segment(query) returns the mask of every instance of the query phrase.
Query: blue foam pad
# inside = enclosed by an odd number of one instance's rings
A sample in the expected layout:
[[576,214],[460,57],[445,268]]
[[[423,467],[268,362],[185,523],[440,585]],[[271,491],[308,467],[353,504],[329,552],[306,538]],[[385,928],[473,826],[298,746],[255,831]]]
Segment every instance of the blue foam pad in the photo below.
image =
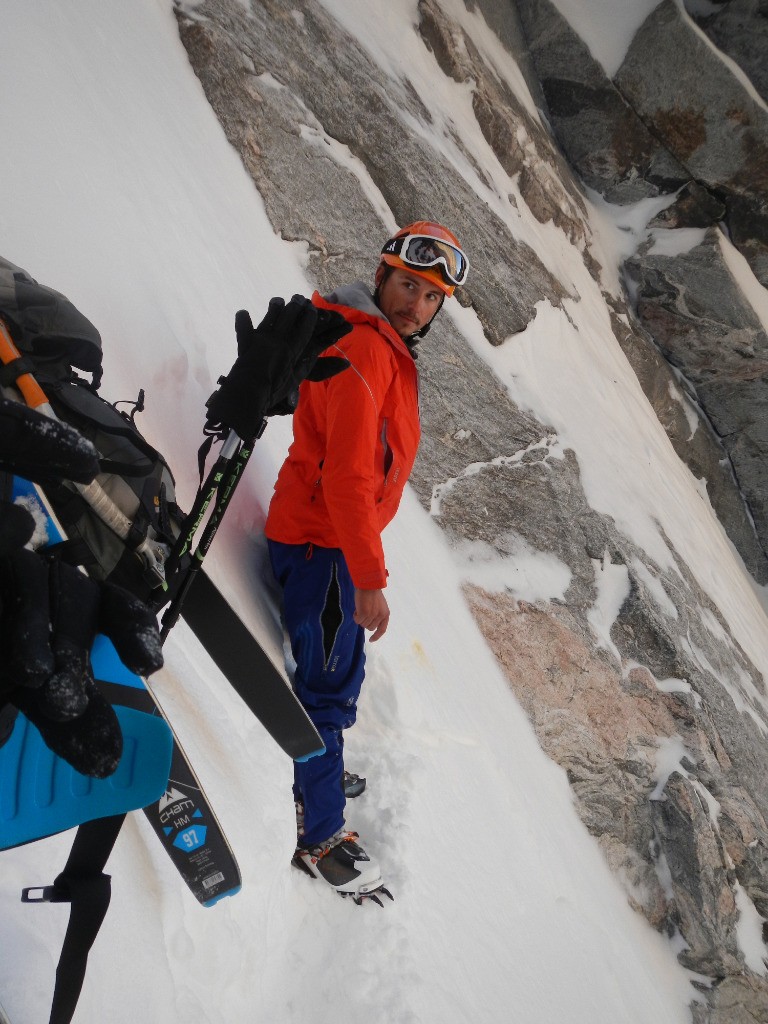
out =
[[35,726],[20,714],[9,739],[0,749],[0,850],[70,829],[85,821],[138,809],[158,800],[166,788],[169,776],[173,741],[171,733],[163,718],[121,707],[115,707],[124,737],[124,749],[117,771],[107,779],[95,779],[82,775],[51,751],[45,744]]

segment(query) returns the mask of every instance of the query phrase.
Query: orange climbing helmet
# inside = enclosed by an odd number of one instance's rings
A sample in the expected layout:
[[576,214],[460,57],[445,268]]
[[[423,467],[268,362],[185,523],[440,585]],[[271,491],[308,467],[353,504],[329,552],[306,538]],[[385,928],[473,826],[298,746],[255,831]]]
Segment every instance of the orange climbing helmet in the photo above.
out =
[[455,287],[465,284],[469,267],[469,262],[456,237],[445,227],[435,222],[417,221],[399,230],[382,248],[380,260],[389,266],[406,270],[437,284],[446,296],[452,296]]

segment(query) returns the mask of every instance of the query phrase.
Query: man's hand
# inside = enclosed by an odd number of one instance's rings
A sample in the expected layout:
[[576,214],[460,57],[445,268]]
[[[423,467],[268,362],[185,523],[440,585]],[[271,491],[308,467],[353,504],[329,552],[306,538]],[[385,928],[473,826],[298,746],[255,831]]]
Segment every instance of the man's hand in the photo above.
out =
[[355,608],[354,621],[363,628],[374,631],[373,635],[369,638],[372,642],[378,640],[387,630],[390,614],[389,608],[383,590],[366,590],[355,588]]
[[347,368],[350,362],[339,356],[319,356],[323,352],[351,330],[351,325],[337,311],[317,309],[310,300],[296,294],[287,305],[280,297],[271,298],[267,314],[255,329],[247,310],[238,310],[235,319],[238,353],[237,360],[226,377],[220,379],[220,386],[207,401],[208,423],[232,428],[244,440],[256,435],[264,416],[292,414],[298,401],[298,390],[302,380],[322,381]]

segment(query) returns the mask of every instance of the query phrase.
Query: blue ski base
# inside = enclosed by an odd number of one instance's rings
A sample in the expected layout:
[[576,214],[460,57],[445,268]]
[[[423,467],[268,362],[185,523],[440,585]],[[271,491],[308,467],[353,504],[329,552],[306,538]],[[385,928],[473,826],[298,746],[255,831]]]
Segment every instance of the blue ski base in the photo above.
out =
[[306,755],[294,758],[295,761],[301,763],[306,762],[315,757],[321,756],[326,753],[326,748],[323,746],[318,749],[307,754]]

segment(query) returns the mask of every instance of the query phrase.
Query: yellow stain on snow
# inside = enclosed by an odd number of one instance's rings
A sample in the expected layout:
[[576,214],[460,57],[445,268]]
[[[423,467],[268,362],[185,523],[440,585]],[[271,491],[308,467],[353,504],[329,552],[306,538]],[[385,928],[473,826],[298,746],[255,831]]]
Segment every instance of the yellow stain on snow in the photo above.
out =
[[419,640],[414,639],[412,642],[412,649],[413,655],[420,666],[424,668],[430,667],[430,661],[422,645]]

